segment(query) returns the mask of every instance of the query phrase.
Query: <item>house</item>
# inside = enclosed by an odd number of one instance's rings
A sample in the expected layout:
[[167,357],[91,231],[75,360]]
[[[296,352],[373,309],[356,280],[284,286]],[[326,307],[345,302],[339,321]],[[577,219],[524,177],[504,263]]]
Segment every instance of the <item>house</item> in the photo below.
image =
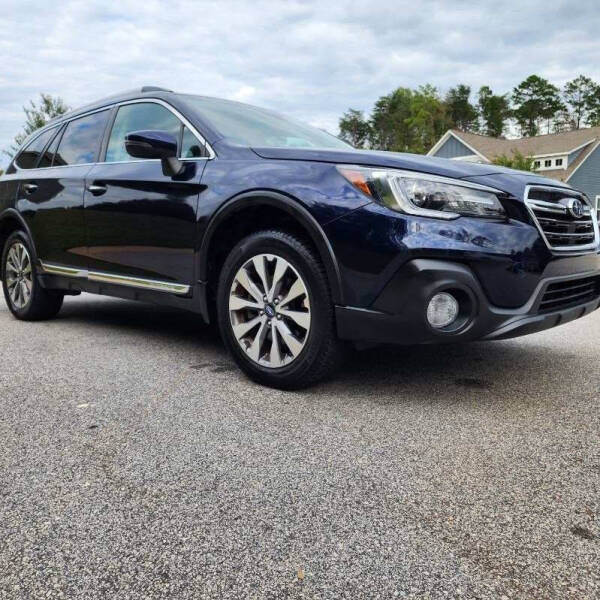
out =
[[498,157],[504,155],[510,158],[515,151],[532,158],[535,171],[541,175],[564,182],[581,191],[585,192],[592,202],[600,203],[600,126],[561,133],[514,139],[494,138],[453,129],[446,132],[427,155],[458,160],[483,163],[491,163]]

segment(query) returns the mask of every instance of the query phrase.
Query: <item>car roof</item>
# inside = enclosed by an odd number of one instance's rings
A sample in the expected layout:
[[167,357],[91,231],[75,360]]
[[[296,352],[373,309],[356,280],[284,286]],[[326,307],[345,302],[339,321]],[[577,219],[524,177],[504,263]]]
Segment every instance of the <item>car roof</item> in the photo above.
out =
[[144,86],[144,87],[118,93],[101,99],[92,103],[79,107],[61,115],[49,121],[46,125],[53,125],[73,118],[79,115],[103,108],[118,103],[130,100],[149,98],[155,98],[167,100],[175,95],[173,91],[157,86]]
[[[177,93],[171,90],[157,86],[144,86],[144,87],[118,93],[72,110],[49,121],[44,128],[48,128],[76,118],[81,115],[105,108],[109,108],[113,105],[134,100],[162,100],[178,111],[200,132],[202,136],[210,145],[221,138],[221,134],[215,130],[213,126],[194,111],[185,102],[186,98],[209,98],[206,96],[191,94]],[[41,129],[33,133],[25,142],[29,142],[33,136],[38,135],[43,130]]]
[[22,142],[13,159],[36,138],[48,130],[60,126],[69,121],[92,112],[104,109],[109,109],[113,106],[120,103],[145,99],[162,101],[169,105],[193,126],[201,138],[207,142],[212,152],[212,145],[223,137],[211,124],[202,118],[186,104],[185,99],[192,97],[209,97],[196,94],[183,94],[158,86],[146,86],[121,92],[82,106],[78,107],[50,120],[42,127],[34,131]]

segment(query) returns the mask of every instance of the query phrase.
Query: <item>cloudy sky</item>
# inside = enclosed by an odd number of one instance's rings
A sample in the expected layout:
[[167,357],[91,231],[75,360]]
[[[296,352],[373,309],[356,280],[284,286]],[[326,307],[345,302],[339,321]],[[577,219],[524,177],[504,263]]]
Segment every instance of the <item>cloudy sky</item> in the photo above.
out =
[[496,91],[507,91],[532,72],[539,73],[558,85],[582,72],[600,81],[600,13],[597,0],[585,1],[454,2],[352,1],[204,1],[106,0],[0,1],[3,36],[0,40],[0,149],[6,148],[23,123],[22,105],[42,92],[60,96],[73,107],[119,91],[147,84],[163,85],[172,89],[236,99],[280,110],[335,132],[340,114],[349,107],[369,111],[375,99],[397,87],[432,83],[444,91],[459,81],[476,88],[487,83]]

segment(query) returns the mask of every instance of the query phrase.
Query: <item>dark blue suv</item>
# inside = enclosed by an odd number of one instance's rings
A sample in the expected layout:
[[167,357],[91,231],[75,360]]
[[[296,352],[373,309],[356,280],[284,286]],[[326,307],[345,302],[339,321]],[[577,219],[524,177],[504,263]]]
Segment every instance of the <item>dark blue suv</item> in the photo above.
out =
[[383,152],[358,151],[329,134],[263,109],[238,103],[149,87],[112,97],[62,116],[28,138],[0,181],[0,240],[4,294],[10,310],[19,319],[32,320],[56,316],[66,295],[88,292],[165,304],[197,312],[208,322],[217,320],[224,342],[243,371],[261,383],[287,389],[308,385],[326,376],[338,362],[344,342],[364,346],[381,343],[420,344],[514,337],[556,326],[597,310],[600,300],[597,214],[584,195],[556,181],[495,166]]

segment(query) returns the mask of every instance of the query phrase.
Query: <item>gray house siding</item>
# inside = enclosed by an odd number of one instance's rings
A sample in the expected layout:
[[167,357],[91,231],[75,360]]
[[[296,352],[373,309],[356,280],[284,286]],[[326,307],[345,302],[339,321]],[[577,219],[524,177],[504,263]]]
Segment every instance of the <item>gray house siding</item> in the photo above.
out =
[[573,161],[577,159],[577,158],[581,153],[583,151],[587,148],[585,147],[584,147],[568,155],[567,160],[567,166],[569,166]]
[[574,173],[568,182],[574,188],[586,193],[593,202],[596,197],[600,195],[600,146],[598,146],[587,158]]
[[439,148],[435,154],[436,157],[447,158],[453,158],[474,155],[474,153],[465,145],[454,137],[450,136],[446,142]]

